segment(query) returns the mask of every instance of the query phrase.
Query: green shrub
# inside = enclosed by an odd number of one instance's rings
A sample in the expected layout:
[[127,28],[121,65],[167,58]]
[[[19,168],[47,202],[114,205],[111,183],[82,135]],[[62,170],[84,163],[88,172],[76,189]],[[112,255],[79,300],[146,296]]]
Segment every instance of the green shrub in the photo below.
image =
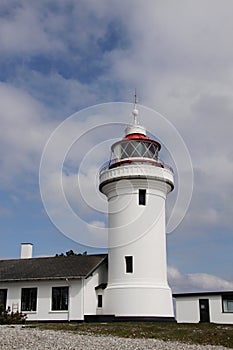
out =
[[9,307],[7,310],[5,310],[3,305],[0,305],[0,324],[21,324],[25,323],[27,316],[21,312],[12,312]]

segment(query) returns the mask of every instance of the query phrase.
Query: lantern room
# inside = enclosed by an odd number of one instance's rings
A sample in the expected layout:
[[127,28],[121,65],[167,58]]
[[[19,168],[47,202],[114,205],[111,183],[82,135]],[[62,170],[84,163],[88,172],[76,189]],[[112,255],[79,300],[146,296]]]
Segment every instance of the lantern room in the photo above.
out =
[[121,140],[113,144],[111,148],[111,155],[110,168],[122,165],[126,163],[135,163],[148,162],[161,167],[163,162],[159,161],[158,154],[161,147],[160,143],[147,137],[146,134],[146,130],[143,126],[139,125],[137,120],[138,110],[135,108],[133,111],[134,120],[134,124],[127,127],[125,131],[125,137]]

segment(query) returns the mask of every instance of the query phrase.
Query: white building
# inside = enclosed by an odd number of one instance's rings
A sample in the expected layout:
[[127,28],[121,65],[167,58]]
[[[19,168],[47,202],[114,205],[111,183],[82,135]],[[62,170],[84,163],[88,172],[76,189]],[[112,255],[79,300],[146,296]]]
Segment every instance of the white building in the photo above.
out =
[[31,244],[23,244],[21,251],[21,259],[0,260],[0,304],[4,305],[5,309],[10,308],[13,312],[20,311],[27,314],[27,321],[67,321],[88,319],[91,315],[97,315],[102,313],[102,299],[103,291],[106,286],[107,278],[107,255],[82,255],[33,258],[25,253],[32,253]]
[[176,319],[178,323],[189,323],[208,322],[220,324],[233,324],[233,291],[225,292],[205,292],[195,293],[175,294],[173,295],[176,300]]

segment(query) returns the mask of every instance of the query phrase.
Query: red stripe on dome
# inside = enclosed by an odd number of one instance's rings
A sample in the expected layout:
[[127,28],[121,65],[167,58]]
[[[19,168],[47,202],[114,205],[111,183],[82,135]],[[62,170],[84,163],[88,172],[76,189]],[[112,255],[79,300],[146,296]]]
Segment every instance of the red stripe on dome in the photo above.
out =
[[124,139],[137,139],[150,140],[148,137],[142,134],[138,133],[132,133],[134,134],[129,134],[124,137]]

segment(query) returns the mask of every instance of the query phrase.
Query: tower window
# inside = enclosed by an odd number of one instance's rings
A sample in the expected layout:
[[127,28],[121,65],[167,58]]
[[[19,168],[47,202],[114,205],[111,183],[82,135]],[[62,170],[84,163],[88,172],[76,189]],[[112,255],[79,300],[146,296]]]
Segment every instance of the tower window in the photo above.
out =
[[145,207],[146,203],[146,190],[144,189],[139,189],[139,205],[144,205]]
[[102,295],[98,295],[98,308],[102,308],[103,300],[102,299]]
[[133,256],[125,256],[126,268],[126,273],[133,273]]

